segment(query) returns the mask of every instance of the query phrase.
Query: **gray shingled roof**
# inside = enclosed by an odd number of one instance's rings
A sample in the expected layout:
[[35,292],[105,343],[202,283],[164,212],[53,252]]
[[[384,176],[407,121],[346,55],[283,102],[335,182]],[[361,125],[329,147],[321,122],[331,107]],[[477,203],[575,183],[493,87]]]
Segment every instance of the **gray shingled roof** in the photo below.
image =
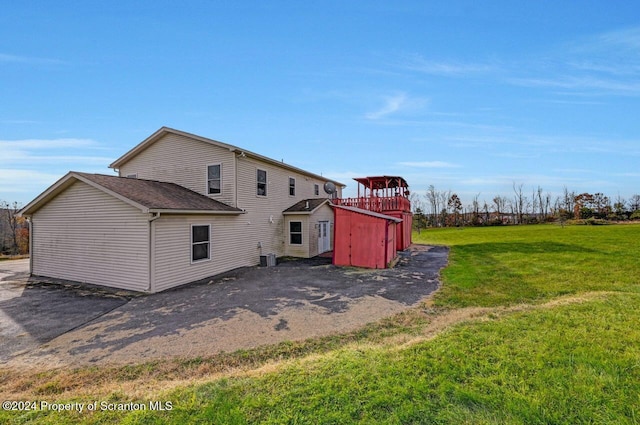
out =
[[283,211],[283,213],[298,213],[309,212],[313,211],[324,203],[329,200],[326,198],[319,199],[306,199],[298,202],[292,206]]
[[210,211],[217,212],[233,212],[242,213],[242,210],[228,205],[173,183],[105,175],[74,172],[78,175],[121,196],[152,210]]

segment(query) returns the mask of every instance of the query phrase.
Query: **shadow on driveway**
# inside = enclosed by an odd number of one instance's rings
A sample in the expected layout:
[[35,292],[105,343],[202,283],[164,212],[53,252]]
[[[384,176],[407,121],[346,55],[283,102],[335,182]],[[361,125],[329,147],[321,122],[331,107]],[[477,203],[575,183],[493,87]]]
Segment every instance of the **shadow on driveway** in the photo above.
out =
[[13,260],[0,262],[0,363],[16,355],[33,349],[51,340],[101,316],[128,302],[129,298],[107,292],[109,291],[85,289],[77,286],[46,283],[32,280],[28,278],[28,259],[26,260]]
[[[161,345],[179,343],[182,337],[190,333],[199,335],[195,344],[234,348],[213,340],[238,335],[242,345],[254,346],[275,341],[316,335],[323,323],[330,323],[326,317],[361,326],[373,320],[366,303],[376,301],[383,309],[375,315],[374,320],[393,314],[397,309],[413,306],[439,287],[439,271],[447,264],[448,248],[415,245],[403,253],[396,268],[384,270],[340,268],[327,264],[325,259],[288,261],[271,268],[243,268],[213,278],[152,295],[136,296],[70,286],[24,284],[22,290],[0,281],[0,335],[13,345],[0,351],[0,361],[67,333],[63,347],[54,345],[41,347],[42,354],[59,354],[63,349],[67,355],[85,357],[93,352],[97,353],[91,361],[109,360],[109,355],[145,341],[152,341],[154,345],[144,348],[145,352],[169,352]],[[301,320],[308,322],[309,332],[298,327]],[[216,333],[215,327],[225,329],[225,333]],[[26,338],[29,343],[20,345],[20,338]],[[342,329],[338,326],[334,329],[323,329],[329,332]],[[9,322],[9,332],[5,332],[7,317]],[[78,327],[78,332],[68,332]],[[13,291],[14,296],[5,296]],[[198,352],[207,352],[204,347]]]

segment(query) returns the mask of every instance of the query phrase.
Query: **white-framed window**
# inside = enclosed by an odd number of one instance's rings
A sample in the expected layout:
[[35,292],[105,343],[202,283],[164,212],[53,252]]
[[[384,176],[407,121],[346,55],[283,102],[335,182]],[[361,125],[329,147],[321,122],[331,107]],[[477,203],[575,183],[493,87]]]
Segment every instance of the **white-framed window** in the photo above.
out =
[[207,166],[207,194],[212,195],[216,195],[221,193],[222,181],[221,164],[211,164]]
[[211,225],[197,225],[193,224],[191,227],[191,261],[192,263],[209,260],[211,259]]
[[260,196],[267,196],[267,171],[265,170],[257,169],[257,195]]
[[130,173],[132,174],[127,174],[126,177],[128,178],[137,179],[137,173]]
[[296,186],[296,182],[295,178],[291,177],[289,177],[289,195],[291,196],[295,196]]
[[302,245],[303,241],[302,228],[302,221],[289,221],[289,239],[290,245]]
[[314,184],[314,194],[315,196],[319,196],[319,186],[318,184]]

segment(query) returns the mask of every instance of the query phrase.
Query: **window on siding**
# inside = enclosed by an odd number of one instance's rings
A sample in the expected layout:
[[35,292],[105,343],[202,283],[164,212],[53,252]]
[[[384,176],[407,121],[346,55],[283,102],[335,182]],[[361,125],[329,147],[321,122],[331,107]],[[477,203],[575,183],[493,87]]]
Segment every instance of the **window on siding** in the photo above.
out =
[[128,178],[137,179],[137,173],[132,173],[134,174],[127,174],[126,177]]
[[216,164],[214,165],[207,165],[207,194],[221,194],[221,164]]
[[295,196],[295,186],[296,182],[295,178],[291,178],[290,176],[289,181],[289,195],[291,196]]
[[192,251],[191,258],[192,262],[206,260],[210,260],[210,225],[192,225]]
[[314,184],[314,194],[315,196],[319,196],[319,186],[318,184]]
[[257,195],[262,196],[267,196],[267,171],[258,169],[257,172]]
[[292,221],[289,223],[290,245],[302,245],[302,222],[298,221]]

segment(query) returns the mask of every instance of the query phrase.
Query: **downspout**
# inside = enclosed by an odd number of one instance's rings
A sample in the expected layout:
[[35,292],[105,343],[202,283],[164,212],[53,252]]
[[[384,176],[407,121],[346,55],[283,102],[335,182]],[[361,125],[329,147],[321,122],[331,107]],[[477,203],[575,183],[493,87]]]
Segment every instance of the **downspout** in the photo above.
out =
[[239,154],[235,154],[235,150],[233,150],[234,156],[234,162],[235,174],[234,189],[235,192],[234,197],[234,203],[236,208],[241,208],[239,207],[238,188],[238,178],[239,158],[243,158],[247,156],[244,154],[246,153],[242,152]]
[[29,224],[29,261],[30,259],[29,266],[29,273],[31,277],[33,274],[33,223],[30,215],[29,217],[25,217],[26,219]]
[[147,292],[151,292],[152,284],[153,283],[154,267],[153,267],[155,262],[154,257],[154,244],[155,240],[154,235],[154,227],[153,222],[161,217],[161,213],[157,212],[158,213],[152,213],[152,217],[148,220],[149,224],[149,245],[148,270],[148,281]]

